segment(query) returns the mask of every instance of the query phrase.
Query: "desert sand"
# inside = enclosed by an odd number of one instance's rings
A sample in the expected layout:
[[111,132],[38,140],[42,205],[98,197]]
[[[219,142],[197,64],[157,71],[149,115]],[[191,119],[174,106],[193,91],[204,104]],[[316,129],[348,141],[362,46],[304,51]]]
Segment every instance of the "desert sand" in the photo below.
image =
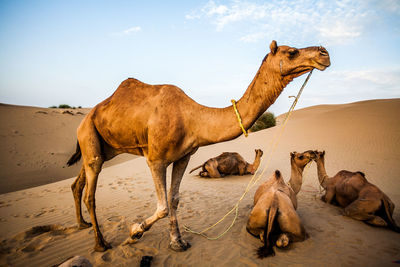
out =
[[[65,162],[75,149],[75,131],[80,121],[88,109],[70,110],[73,115],[62,112],[65,110],[0,105],[1,174],[0,178],[0,266],[54,266],[76,255],[87,257],[94,266],[138,266],[142,255],[154,256],[152,266],[399,266],[393,262],[400,260],[400,234],[384,228],[377,228],[344,216],[341,208],[321,202],[315,162],[305,169],[303,186],[298,196],[298,212],[310,238],[303,242],[294,243],[286,250],[276,249],[276,256],[259,260],[255,255],[255,250],[262,245],[260,240],[247,233],[245,226],[252,206],[254,193],[260,183],[267,179],[276,168],[281,171],[286,181],[290,178],[290,151],[326,150],[326,168],[329,176],[333,176],[340,170],[363,171],[368,179],[386,193],[395,204],[394,218],[400,225],[400,99],[386,99],[336,105],[323,105],[297,110],[291,116],[278,143],[270,156],[274,136],[281,131],[282,125],[250,134],[247,139],[243,136],[231,141],[200,148],[192,157],[183,179],[178,214],[183,237],[193,246],[185,252],[175,252],[169,249],[168,219],[159,220],[136,244],[122,245],[128,236],[130,225],[152,214],[156,208],[156,197],[152,179],[144,158],[118,157],[101,171],[96,194],[97,215],[105,238],[112,244],[113,248],[103,253],[93,251],[94,241],[92,229],[77,230],[73,199],[70,187],[81,163],[71,168],[65,167]],[[263,149],[264,155],[258,173],[265,172],[240,203],[237,220],[230,231],[219,239],[214,241],[183,231],[183,224],[200,231],[215,223],[233,207],[244,191],[252,176],[229,176],[218,179],[199,178],[196,172],[188,174],[190,169],[225,151],[238,152],[249,162],[254,161],[254,151],[258,148]],[[221,233],[233,220],[232,214],[222,223],[207,233],[212,237]],[[88,214],[85,210],[84,217],[89,220]]]

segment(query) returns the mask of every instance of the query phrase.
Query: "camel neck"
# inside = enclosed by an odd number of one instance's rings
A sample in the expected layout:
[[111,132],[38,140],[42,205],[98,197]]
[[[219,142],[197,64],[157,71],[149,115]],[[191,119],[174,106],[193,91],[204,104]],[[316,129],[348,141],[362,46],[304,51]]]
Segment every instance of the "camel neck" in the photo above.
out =
[[296,195],[297,195],[301,188],[302,184],[303,173],[304,167],[303,168],[299,167],[292,162],[291,165],[291,176],[289,182],[290,187],[291,187]]
[[248,164],[246,167],[247,171],[250,172],[255,172],[258,168],[260,164],[261,158],[260,154],[256,153],[255,158],[253,164]]
[[326,189],[326,183],[329,179],[329,177],[326,172],[324,161],[324,159],[317,159],[316,161],[317,165],[317,169],[318,179],[321,186],[325,189]]
[[[236,105],[242,121],[243,126],[247,131],[258,118],[261,115],[266,111],[269,106],[273,104],[283,89],[292,79],[284,78],[279,74],[268,69],[268,64],[263,63],[242,97],[238,100]],[[201,127],[198,131],[199,141],[199,145],[201,146],[224,141],[231,140],[241,135],[242,131],[235,113],[233,106],[229,106],[225,108],[208,108],[204,107],[199,111],[201,119]]]

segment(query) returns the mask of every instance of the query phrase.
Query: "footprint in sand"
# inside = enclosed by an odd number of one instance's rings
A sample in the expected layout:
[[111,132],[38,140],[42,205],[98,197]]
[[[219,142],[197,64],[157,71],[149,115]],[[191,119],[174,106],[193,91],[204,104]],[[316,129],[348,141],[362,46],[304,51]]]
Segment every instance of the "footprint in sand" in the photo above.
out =
[[36,226],[18,234],[11,238],[2,241],[2,251],[6,254],[15,254],[18,250],[27,253],[41,250],[45,248],[48,243],[56,239],[62,238],[66,235],[77,231],[77,227],[69,227],[69,228],[58,225],[44,225],[42,226]]

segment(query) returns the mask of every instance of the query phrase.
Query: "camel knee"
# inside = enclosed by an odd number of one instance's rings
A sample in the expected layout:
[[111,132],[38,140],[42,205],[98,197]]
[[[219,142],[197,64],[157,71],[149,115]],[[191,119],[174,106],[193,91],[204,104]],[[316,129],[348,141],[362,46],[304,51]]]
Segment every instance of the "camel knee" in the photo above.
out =
[[158,209],[156,213],[157,217],[160,218],[160,219],[165,217],[168,216],[169,212],[169,211],[168,207],[163,207],[165,208]]
[[96,173],[99,173],[101,170],[102,165],[104,161],[103,160],[100,156],[95,156],[95,157],[89,160],[88,161],[87,163],[88,167]]

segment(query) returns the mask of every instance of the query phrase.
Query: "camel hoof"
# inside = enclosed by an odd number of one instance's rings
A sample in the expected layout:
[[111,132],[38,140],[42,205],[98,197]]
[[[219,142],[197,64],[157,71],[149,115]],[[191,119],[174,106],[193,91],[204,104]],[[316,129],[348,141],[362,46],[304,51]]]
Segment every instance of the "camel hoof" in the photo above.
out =
[[288,246],[289,242],[289,238],[286,234],[282,234],[278,239],[276,242],[276,246],[282,248]]
[[178,240],[172,241],[171,241],[169,245],[170,248],[175,251],[178,252],[186,251],[187,249],[191,247],[190,243],[181,239]]
[[86,229],[93,226],[92,225],[91,223],[86,223],[88,222],[84,221],[80,223],[78,223],[78,228],[79,230]]
[[137,223],[133,224],[130,231],[130,235],[131,239],[140,239],[142,237],[145,230],[143,224],[140,224]]
[[108,242],[104,241],[103,240],[103,244],[96,244],[94,248],[95,251],[98,252],[103,252],[107,250],[112,248],[112,247]]

